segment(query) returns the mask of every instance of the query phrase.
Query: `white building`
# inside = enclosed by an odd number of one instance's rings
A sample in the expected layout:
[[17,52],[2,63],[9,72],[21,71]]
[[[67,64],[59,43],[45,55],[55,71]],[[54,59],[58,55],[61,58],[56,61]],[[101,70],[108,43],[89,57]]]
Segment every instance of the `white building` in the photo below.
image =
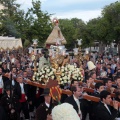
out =
[[114,54],[118,53],[118,47],[115,42],[114,42],[109,45],[103,45],[105,44],[100,45],[100,43],[96,41],[94,42],[94,46],[87,48],[88,50],[94,52],[95,51],[100,52],[102,48],[102,51],[106,52],[110,52],[111,53],[112,52]]

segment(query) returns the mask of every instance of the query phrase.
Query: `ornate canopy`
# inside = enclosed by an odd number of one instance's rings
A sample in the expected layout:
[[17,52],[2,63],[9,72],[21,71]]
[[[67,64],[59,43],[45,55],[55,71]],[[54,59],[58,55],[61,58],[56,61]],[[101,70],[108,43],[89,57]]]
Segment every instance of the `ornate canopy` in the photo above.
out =
[[22,48],[23,46],[22,47],[22,43],[21,39],[17,39],[14,37],[8,37],[0,36],[0,49],[6,50],[9,49],[11,50],[14,49]]

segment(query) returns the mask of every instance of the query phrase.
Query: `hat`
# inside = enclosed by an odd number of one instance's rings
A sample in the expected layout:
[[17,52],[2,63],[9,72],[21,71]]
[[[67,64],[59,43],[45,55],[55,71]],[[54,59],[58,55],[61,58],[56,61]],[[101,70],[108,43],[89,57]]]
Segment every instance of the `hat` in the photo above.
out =
[[7,85],[5,89],[7,91],[11,89],[12,90],[13,90],[13,86]]
[[92,70],[96,68],[96,67],[92,61],[88,61],[87,66],[88,66],[88,70]]
[[48,96],[50,92],[50,89],[49,88],[45,88],[42,95],[40,96]]

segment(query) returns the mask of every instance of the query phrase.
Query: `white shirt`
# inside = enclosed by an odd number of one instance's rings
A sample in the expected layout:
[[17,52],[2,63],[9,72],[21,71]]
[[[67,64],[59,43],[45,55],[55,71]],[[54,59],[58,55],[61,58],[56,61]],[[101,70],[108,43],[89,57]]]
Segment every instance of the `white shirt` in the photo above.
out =
[[13,79],[12,81],[12,85],[14,86],[15,85],[15,81]]
[[0,76],[0,88],[3,88],[4,84],[3,83],[2,76]]
[[114,71],[115,70],[116,64],[112,64],[111,67]]
[[104,103],[104,105],[110,114],[111,116],[111,112],[107,105],[107,104]]
[[82,118],[82,116],[80,108],[80,104],[79,99],[77,99],[73,94],[73,97],[78,106],[78,115],[79,113],[81,120]]
[[11,63],[14,63],[15,62],[15,58],[12,58],[11,61]]
[[20,83],[21,91],[22,94],[25,94],[23,83]]
[[46,105],[49,109],[50,104],[49,104],[45,102]]

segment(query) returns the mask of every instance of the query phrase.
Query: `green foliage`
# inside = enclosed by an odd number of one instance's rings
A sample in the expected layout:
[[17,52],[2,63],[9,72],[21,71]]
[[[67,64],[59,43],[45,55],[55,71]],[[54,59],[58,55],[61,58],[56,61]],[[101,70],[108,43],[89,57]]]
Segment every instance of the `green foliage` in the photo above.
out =
[[109,25],[109,32],[110,36],[108,41],[113,42],[111,41],[116,40],[117,43],[119,43],[120,39],[120,2],[117,2],[113,3],[107,6],[105,6],[102,12],[103,17],[106,19]]
[[[0,35],[9,36],[20,37],[25,45],[27,45],[31,43],[33,39],[38,39],[39,43],[40,46],[44,46],[44,44],[47,38],[51,32],[53,27],[52,26],[50,18],[51,16],[52,15],[47,12],[43,12],[41,9],[41,4],[40,0],[35,0],[37,1],[32,0],[32,7],[28,9],[28,10],[25,14],[24,10],[20,10],[20,5],[16,3],[16,0],[0,0],[0,3],[4,5],[7,8],[3,10],[0,10]],[[100,17],[89,20],[88,23],[83,23],[85,22],[80,19],[76,18],[68,19],[60,19],[59,21],[60,25],[59,25],[62,32],[64,36],[67,41],[67,43],[66,47],[71,49],[75,47],[76,41],[78,39],[83,39],[82,43],[82,47],[89,47],[93,45],[95,40],[99,41],[101,43],[105,44],[109,44],[115,40],[119,45],[120,39],[120,2],[116,2],[104,7],[102,11],[102,16]]]
[[32,3],[33,7],[29,9],[28,10],[26,13],[22,10],[19,9],[20,5],[15,3],[17,1],[15,0],[2,0],[0,3],[2,4],[7,8],[5,9],[0,11],[0,24],[1,22],[0,29],[0,35],[9,36],[19,37],[22,38],[23,45],[25,41],[25,40],[29,40],[31,43],[33,39],[38,39],[40,45],[43,46],[51,30],[51,28],[50,15],[46,12],[41,11],[41,4],[40,0],[35,1],[37,2],[32,1]]
[[33,7],[28,10],[27,15],[33,19],[32,23],[31,24],[31,38],[34,39],[38,39],[40,45],[44,45],[43,44],[46,40],[51,31],[52,26],[50,18],[50,15],[46,12],[42,12],[41,9],[40,5],[41,7],[41,2],[39,1],[35,1],[37,2],[32,1],[32,3]]
[[83,39],[83,46],[85,47],[93,45],[93,44],[95,40],[99,41],[99,43],[108,44],[109,44],[115,40],[117,44],[118,43],[120,42],[120,2],[116,2],[114,3],[113,3],[107,6],[105,6],[102,12],[102,17],[100,17],[90,20],[89,21],[86,26],[86,28],[84,32]]
[[15,3],[15,0],[1,0],[0,3],[4,5],[5,7],[5,9],[1,10],[0,11],[0,24],[1,22],[0,30],[0,32],[1,30],[0,35],[5,35],[19,37],[19,33],[16,28],[17,24],[15,23],[17,22],[16,19],[17,14],[18,16],[18,12],[17,8],[19,8],[19,5]]
[[61,25],[59,25],[63,34],[67,41],[67,43],[66,47],[71,49],[75,47],[76,41],[76,40],[81,38],[82,37],[82,33],[85,28],[85,24],[81,19],[75,18],[70,19],[72,20],[68,19],[61,19],[59,20],[60,24]]

